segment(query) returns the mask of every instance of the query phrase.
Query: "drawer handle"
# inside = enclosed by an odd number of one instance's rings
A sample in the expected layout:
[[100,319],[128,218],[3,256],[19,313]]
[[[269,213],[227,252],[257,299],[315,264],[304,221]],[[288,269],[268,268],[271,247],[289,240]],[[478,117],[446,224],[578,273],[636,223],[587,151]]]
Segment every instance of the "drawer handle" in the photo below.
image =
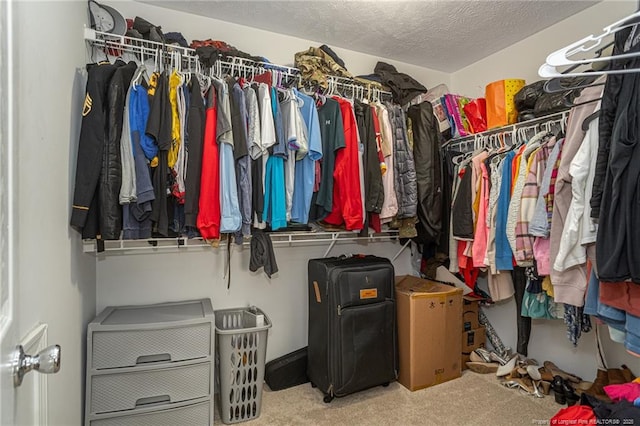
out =
[[171,361],[171,356],[168,352],[163,354],[147,355],[143,356],[139,356],[136,361],[136,364],[150,363],[154,362],[158,362]]
[[158,396],[142,398],[136,400],[136,407],[152,404],[165,403],[170,402],[171,400],[169,395],[162,395]]

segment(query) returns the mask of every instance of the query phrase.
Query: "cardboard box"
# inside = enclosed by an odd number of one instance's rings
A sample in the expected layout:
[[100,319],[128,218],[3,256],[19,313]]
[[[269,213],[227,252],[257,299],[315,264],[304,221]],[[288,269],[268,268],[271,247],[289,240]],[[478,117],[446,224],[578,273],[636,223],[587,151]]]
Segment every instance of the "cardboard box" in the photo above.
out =
[[462,354],[469,354],[475,349],[479,347],[485,343],[486,339],[486,331],[485,327],[480,327],[475,329],[463,332],[462,337]]
[[463,298],[463,331],[468,331],[474,329],[480,328],[479,319],[479,301],[480,300],[465,296]]
[[485,346],[486,340],[486,331],[485,327],[480,327],[475,329],[463,332],[462,337],[462,356],[461,360],[462,364],[462,370],[466,369],[466,362],[470,361],[469,357],[471,352],[475,349]]
[[462,332],[462,289],[413,276],[396,276],[396,293],[398,326],[399,374],[398,381],[404,386],[413,391],[435,385],[459,377],[461,373],[460,354],[462,350],[460,336]]

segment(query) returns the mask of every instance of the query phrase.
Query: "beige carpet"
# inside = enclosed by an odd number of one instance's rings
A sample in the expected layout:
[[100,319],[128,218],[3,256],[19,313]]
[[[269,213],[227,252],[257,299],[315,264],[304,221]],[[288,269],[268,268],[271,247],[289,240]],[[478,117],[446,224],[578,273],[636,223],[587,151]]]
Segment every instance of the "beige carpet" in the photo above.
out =
[[[525,425],[548,424],[549,419],[562,407],[554,402],[553,394],[538,398],[501,386],[494,375],[481,375],[467,371],[461,378],[419,391],[411,392],[396,382],[391,384],[387,388],[377,387],[341,398],[335,398],[329,405],[323,402],[321,392],[307,384],[275,392],[264,386],[261,416],[247,423],[252,426],[263,425],[451,425],[461,426],[468,425]],[[220,419],[216,413],[216,424],[221,424]]]

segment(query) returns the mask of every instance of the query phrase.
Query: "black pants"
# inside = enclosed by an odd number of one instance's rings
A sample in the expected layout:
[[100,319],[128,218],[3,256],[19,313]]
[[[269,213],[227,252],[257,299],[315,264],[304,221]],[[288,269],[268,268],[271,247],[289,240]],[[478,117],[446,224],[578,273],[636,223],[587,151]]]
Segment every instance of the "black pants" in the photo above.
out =
[[525,273],[525,268],[514,266],[512,273],[512,277],[515,293],[515,297],[517,312],[516,316],[517,318],[517,352],[527,357],[528,351],[528,346],[531,330],[531,317],[523,317],[521,314],[523,297],[525,292],[527,279]]

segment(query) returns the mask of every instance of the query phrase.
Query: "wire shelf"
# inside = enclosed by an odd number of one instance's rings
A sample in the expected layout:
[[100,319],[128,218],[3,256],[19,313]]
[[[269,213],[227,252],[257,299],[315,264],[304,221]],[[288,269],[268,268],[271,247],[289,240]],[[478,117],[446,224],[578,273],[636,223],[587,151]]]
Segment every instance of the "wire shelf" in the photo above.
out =
[[455,146],[465,145],[464,152],[468,151],[468,146],[473,143],[473,149],[478,148],[478,142],[493,135],[501,134],[514,134],[519,131],[536,130],[540,125],[551,122],[557,122],[565,127],[569,114],[569,110],[552,114],[525,121],[491,129],[486,131],[458,138],[451,139],[443,144],[441,148],[448,150]]
[[[363,237],[357,232],[342,231],[338,232],[323,232],[303,231],[287,233],[268,232],[273,244],[278,246],[315,245],[331,243],[331,247],[337,242],[371,242],[392,241],[399,238],[399,232],[395,230],[385,230],[379,233],[371,233]],[[175,237],[177,238],[154,238],[134,240],[104,240],[104,252],[125,252],[138,251],[142,252],[168,250],[205,249],[216,248],[226,250],[226,241],[220,241],[217,246],[201,238]],[[98,247],[96,239],[84,239],[83,244],[83,253],[98,253]],[[250,238],[243,241],[242,247],[250,247]]]

